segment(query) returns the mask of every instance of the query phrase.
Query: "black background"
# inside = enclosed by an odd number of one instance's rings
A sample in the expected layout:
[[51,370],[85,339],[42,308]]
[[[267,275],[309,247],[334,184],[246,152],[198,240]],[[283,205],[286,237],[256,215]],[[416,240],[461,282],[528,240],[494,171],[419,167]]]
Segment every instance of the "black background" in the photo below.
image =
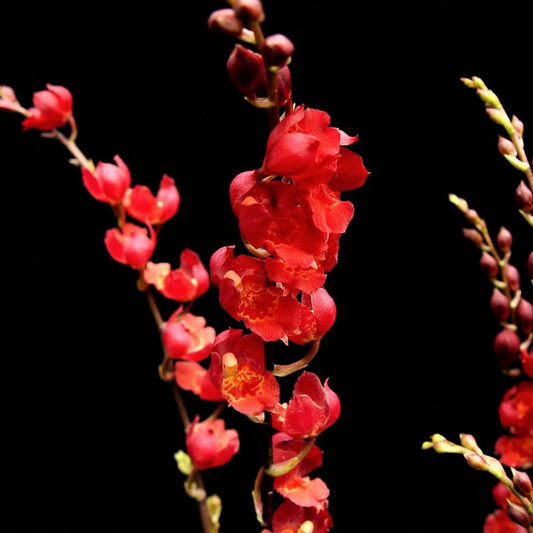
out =
[[[463,219],[446,197],[451,192],[467,198],[495,232],[503,224],[515,235],[514,263],[526,279],[525,262],[532,238],[513,203],[513,192],[521,177],[496,151],[498,127],[489,121],[478,98],[458,78],[480,76],[500,96],[509,113],[516,113],[526,125],[526,150],[533,151],[527,134],[533,119],[529,81],[531,9],[512,1],[495,11],[468,4],[417,2],[400,4],[265,0],[265,34],[284,33],[296,44],[292,65],[294,102],[329,112],[334,126],[361,137],[357,148],[371,174],[365,186],[344,196],[355,204],[355,217],[341,244],[339,262],[325,284],[338,306],[338,318],[310,369],[329,381],[342,400],[342,418],[316,441],[324,451],[324,465],[316,472],[331,488],[330,509],[337,531],[481,531],[485,516],[494,509],[490,476],[470,470],[462,458],[420,451],[421,442],[437,431],[456,441],[460,432],[474,433],[488,453],[501,433],[496,407],[512,381],[502,375],[491,349],[498,325],[487,307],[492,288],[479,272],[477,250],[462,238]],[[143,295],[135,290],[135,271],[112,261],[103,246],[104,231],[115,224],[110,209],[89,196],[62,146],[31,131],[22,134],[18,115],[1,114],[0,156],[3,277],[2,346],[2,470],[4,531],[183,531],[199,531],[195,506],[185,497],[172,454],[185,444],[171,391],[156,375],[161,355],[158,336]],[[152,3],[48,3],[29,12],[15,4],[11,17],[3,16],[0,83],[14,87],[22,104],[30,108],[32,94],[49,83],[67,86],[73,94],[81,150],[90,158],[109,162],[118,153],[130,168],[134,184],[147,184],[155,190],[163,172],[175,178],[183,198],[178,216],[163,228],[154,260],[177,264],[183,247],[196,249],[206,264],[216,248],[240,242],[226,191],[236,173],[261,166],[267,134],[264,113],[251,108],[230,85],[224,69],[233,41],[209,34],[205,23],[211,10],[224,7],[224,2]],[[231,410],[225,411],[228,426],[240,429],[242,450],[226,467],[204,473],[207,487],[223,497],[222,531],[258,531],[249,494],[259,463],[258,427]],[[215,288],[194,306],[219,332],[236,324],[221,310]],[[191,414],[207,412],[192,400]],[[166,317],[175,307],[161,302]],[[527,279],[523,291],[532,299]]]

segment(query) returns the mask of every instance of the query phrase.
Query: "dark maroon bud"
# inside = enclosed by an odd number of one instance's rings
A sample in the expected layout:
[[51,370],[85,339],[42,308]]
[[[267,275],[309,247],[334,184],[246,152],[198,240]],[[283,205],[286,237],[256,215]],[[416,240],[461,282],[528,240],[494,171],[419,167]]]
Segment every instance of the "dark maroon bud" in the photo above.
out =
[[508,252],[511,247],[513,239],[512,240],[512,235],[507,229],[502,226],[497,236],[497,241],[499,249],[504,253]]
[[482,254],[480,261],[480,265],[483,272],[490,278],[495,278],[499,271],[498,263],[489,253],[484,251]]
[[292,89],[291,74],[289,69],[286,65],[285,67],[280,68],[277,74],[278,88],[278,105],[283,106],[287,104],[288,100],[290,100],[292,96]]
[[521,299],[517,307],[517,316],[522,332],[527,335],[533,330],[533,305],[528,301],[522,298]]
[[512,501],[508,499],[507,502],[507,513],[510,519],[527,530],[531,524],[531,516],[527,510],[523,506]]
[[510,329],[506,328],[497,334],[494,341],[493,349],[496,356],[500,363],[504,368],[508,368],[516,359],[519,353],[520,347],[520,340],[517,334]]
[[243,22],[237,18],[233,9],[228,8],[214,11],[209,17],[208,22],[208,28],[212,31],[227,36],[238,37],[241,33],[243,29]]
[[512,265],[508,264],[506,267],[506,273],[507,283],[509,287],[512,291],[517,291],[520,286],[520,276],[518,270]]
[[531,252],[528,258],[527,267],[530,278],[533,279],[533,252]]
[[259,51],[263,57],[267,66],[270,67],[282,67],[288,64],[289,60],[294,51],[294,45],[287,37],[281,34],[275,34],[268,37],[260,44]]
[[505,320],[510,314],[510,309],[508,300],[506,296],[498,289],[494,287],[493,292],[490,301],[490,306],[492,311],[496,317],[500,320]]
[[251,21],[260,22],[264,21],[265,16],[264,13],[263,6],[260,0],[235,0],[233,6],[236,16],[240,19],[244,21]]
[[519,471],[512,468],[513,480],[513,484],[515,489],[523,496],[530,499],[533,494],[533,488],[532,483],[530,478],[526,472]]
[[475,244],[478,248],[482,246],[483,242],[483,238],[481,234],[476,229],[470,228],[463,228],[463,234],[465,238]]
[[515,201],[519,209],[529,214],[533,211],[533,194],[530,188],[526,185],[524,181],[521,181],[519,185],[515,191]]
[[266,85],[266,72],[264,62],[261,55],[239,44],[236,44],[226,64],[228,73],[230,80],[236,89],[247,95],[256,91],[258,86]]

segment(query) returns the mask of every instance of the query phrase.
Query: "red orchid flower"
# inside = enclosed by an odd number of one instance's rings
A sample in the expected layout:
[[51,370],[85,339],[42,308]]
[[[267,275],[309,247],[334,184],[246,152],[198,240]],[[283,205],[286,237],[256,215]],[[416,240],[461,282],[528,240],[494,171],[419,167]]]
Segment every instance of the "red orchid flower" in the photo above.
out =
[[115,228],[108,230],[105,237],[104,242],[107,249],[112,258],[121,263],[126,264],[136,269],[140,269],[144,267],[149,259],[152,255],[156,245],[156,238],[152,227],[149,225],[150,237],[147,230],[131,223],[125,223],[121,229]]
[[39,91],[33,94],[33,107],[29,109],[30,115],[22,123],[24,131],[34,128],[43,131],[48,131],[62,126],[66,124],[72,116],[73,108],[73,101],[72,94],[65,87],[47,84],[47,90]]
[[149,222],[153,225],[160,225],[172,218],[178,210],[180,203],[180,196],[177,188],[176,188],[174,179],[165,174],[162,178],[160,184],[159,189],[155,197],[147,186],[139,185],[128,189],[125,193],[123,200],[124,206],[128,215],[143,223]]
[[246,415],[261,416],[264,410],[272,410],[279,401],[279,384],[271,372],[265,369],[264,343],[260,337],[255,334],[242,335],[242,330],[228,329],[217,336],[212,350],[210,371],[211,381],[221,392],[223,396],[234,409]]
[[148,262],[144,274],[144,279],[146,283],[154,285],[158,291],[168,298],[180,302],[189,302],[194,300],[205,293],[209,287],[209,275],[198,255],[193,251],[189,249],[184,249],[180,256],[180,268],[172,270],[170,263],[158,263]]
[[198,414],[189,427],[186,436],[186,442],[187,452],[197,470],[203,470],[223,465],[227,463],[238,451],[240,445],[237,431],[233,429],[225,430],[225,423],[223,419],[207,420],[200,423]]
[[216,336],[215,329],[206,325],[206,319],[200,316],[196,316],[190,313],[183,313],[183,308],[181,305],[171,316],[166,324],[162,334],[162,339],[165,349],[169,356],[175,359],[182,359],[192,361],[201,361],[209,356]]
[[[298,465],[286,474],[274,479],[274,487],[277,492],[297,505],[304,507],[312,507],[319,511],[327,508],[329,494],[329,490],[325,483],[319,478],[311,479],[307,474],[322,464],[322,453],[317,446],[313,445],[308,453]],[[302,449],[305,444],[304,440],[294,440],[288,434],[278,433],[273,436],[273,446],[274,464],[294,458]]]
[[301,305],[291,294],[287,295],[281,288],[270,281],[267,276],[264,260],[253,257],[241,255],[235,258],[233,253],[234,247],[223,247],[213,254],[210,262],[211,278],[214,285],[219,287],[219,299],[222,306],[234,319],[243,321],[246,327],[266,341],[274,341],[280,339],[287,343],[287,334],[296,333],[301,321]]
[[292,397],[289,403],[279,405],[277,411],[273,413],[272,422],[273,427],[295,439],[302,439],[317,436],[336,421],[340,414],[340,402],[338,396],[329,388],[327,379],[323,387],[316,373],[303,372],[297,380],[294,386]]
[[131,182],[131,177],[129,168],[117,154],[114,158],[115,164],[98,162],[95,170],[91,171],[84,167],[81,169],[83,182],[88,191],[96,200],[114,205],[121,204],[125,193]]
[[[265,529],[260,533],[300,533],[306,531],[311,531],[314,533],[327,533],[333,528],[333,522],[331,516],[326,508],[318,510],[312,507],[302,507],[293,503],[289,500],[285,500],[276,510],[273,515],[273,531]],[[305,528],[304,524],[309,526]]]

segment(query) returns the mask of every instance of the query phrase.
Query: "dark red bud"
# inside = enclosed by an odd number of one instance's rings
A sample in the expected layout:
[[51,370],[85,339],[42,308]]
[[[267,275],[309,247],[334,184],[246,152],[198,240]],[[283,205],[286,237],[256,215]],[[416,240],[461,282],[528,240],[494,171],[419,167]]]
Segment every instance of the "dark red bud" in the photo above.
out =
[[237,17],[244,21],[254,21],[259,23],[263,21],[265,17],[264,13],[263,6],[260,0],[236,0],[233,4],[233,8]]
[[281,34],[275,34],[267,37],[261,44],[259,50],[264,59],[267,66],[282,67],[289,63],[290,58],[294,51],[294,45],[287,37]]
[[523,527],[527,530],[531,524],[531,516],[527,510],[521,505],[511,501],[507,499],[507,513],[510,519],[514,522]]
[[508,328],[504,329],[496,335],[493,346],[494,352],[501,365],[505,368],[509,367],[516,359],[519,353],[520,347],[520,340],[517,334]]
[[292,95],[292,89],[291,74],[289,68],[286,66],[281,68],[278,72],[277,76],[278,86],[278,104],[281,106],[285,106]]
[[527,335],[533,330],[533,305],[528,301],[522,298],[519,303],[517,309],[517,316],[522,332]]
[[507,283],[509,287],[512,291],[517,291],[520,286],[520,276],[518,270],[512,265],[508,264],[506,267],[506,271]]
[[261,55],[239,44],[237,44],[234,48],[226,64],[229,77],[231,82],[236,89],[247,95],[256,91],[258,87],[266,85],[266,72],[264,62]]
[[524,181],[521,181],[519,185],[515,191],[515,201],[519,209],[529,214],[533,211],[533,194],[530,188],[526,185]]
[[499,271],[498,263],[489,253],[484,251],[482,254],[480,261],[480,265],[483,272],[490,278],[495,278]]
[[475,244],[478,248],[482,246],[483,242],[483,238],[481,234],[476,229],[470,228],[463,228],[463,234],[465,238]]
[[510,309],[508,300],[504,294],[498,289],[494,287],[493,292],[490,301],[490,305],[491,309],[494,314],[499,320],[503,320],[507,318],[510,314]]
[[526,472],[519,471],[512,468],[513,480],[513,484],[515,489],[523,496],[530,499],[533,494],[533,486],[530,478]]
[[533,252],[531,252],[528,258],[527,267],[530,278],[533,279]]
[[512,235],[507,229],[502,226],[497,236],[497,243],[500,250],[504,253],[508,252],[510,250],[513,240]]
[[214,11],[209,17],[208,22],[208,27],[211,31],[228,36],[236,37],[240,35],[243,29],[243,22],[237,18],[233,9],[228,8]]

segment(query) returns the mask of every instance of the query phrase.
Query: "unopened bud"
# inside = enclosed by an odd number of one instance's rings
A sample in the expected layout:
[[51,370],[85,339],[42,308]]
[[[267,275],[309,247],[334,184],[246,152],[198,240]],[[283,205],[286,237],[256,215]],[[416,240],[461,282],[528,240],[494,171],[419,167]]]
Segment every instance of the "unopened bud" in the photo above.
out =
[[489,89],[487,87],[481,78],[474,76],[471,80],[476,88],[484,90],[485,90]]
[[241,20],[237,18],[233,9],[228,8],[226,9],[220,9],[213,12],[208,19],[208,28],[212,31],[227,36],[238,37],[241,33],[243,29],[243,24]]
[[519,118],[514,115],[513,114],[511,122],[513,127],[514,127],[515,132],[519,138],[522,138],[523,136],[524,129],[524,125],[522,121],[518,119]]
[[527,265],[528,273],[531,279],[533,280],[533,253],[532,251],[528,257]]
[[519,471],[511,467],[513,478],[512,477],[514,487],[521,495],[527,498],[531,498],[533,495],[533,486],[530,478],[526,472]]
[[480,261],[480,265],[483,272],[491,279],[495,278],[499,271],[498,262],[488,252],[484,251],[482,254]]
[[523,506],[512,501],[507,498],[507,514],[512,521],[523,527],[527,530],[531,524],[531,516],[527,510]]
[[520,350],[520,340],[517,334],[513,331],[511,329],[505,328],[496,335],[493,346],[493,349],[496,356],[501,365],[505,368],[509,367],[517,358]]
[[471,453],[463,455],[469,466],[476,470],[485,471],[488,469],[488,465],[484,458],[476,453]]
[[233,4],[233,8],[237,17],[244,21],[254,21],[259,23],[263,22],[265,17],[264,13],[263,6],[260,0],[236,0]]
[[498,144],[498,148],[499,152],[503,155],[507,155],[516,156],[517,152],[516,148],[513,143],[509,140],[501,136],[499,136]]
[[508,287],[513,291],[517,291],[520,286],[520,275],[516,267],[512,265],[508,264],[505,271],[507,280]]
[[278,105],[282,106],[286,105],[288,100],[292,97],[292,85],[290,69],[286,65],[279,70],[277,75],[278,89]]
[[525,335],[529,335],[533,330],[533,305],[528,301],[522,298],[521,299],[517,308],[517,316],[521,330]]
[[478,89],[477,92],[478,95],[482,101],[493,108],[497,108],[497,109],[501,108],[501,104],[498,97],[492,90],[486,89]]
[[533,194],[530,188],[526,185],[524,181],[521,181],[519,185],[515,191],[515,201],[519,209],[529,214],[533,211]]
[[226,64],[229,79],[236,89],[247,95],[255,92],[258,87],[266,85],[266,71],[263,59],[261,55],[239,44],[237,44],[234,48]]
[[499,231],[497,238],[497,243],[500,250],[504,253],[508,252],[510,250],[512,243],[512,234],[507,229],[502,226]]
[[451,203],[455,205],[458,209],[464,213],[468,208],[468,204],[465,199],[461,198],[454,194],[449,194],[448,198]]
[[505,320],[510,314],[510,309],[509,302],[506,296],[498,289],[494,287],[492,295],[490,299],[490,304],[491,310],[494,314],[499,320]]
[[275,34],[267,37],[261,44],[259,50],[265,61],[267,67],[282,67],[288,64],[290,60],[290,58],[294,51],[294,45],[287,37],[281,34]]
[[467,209],[465,212],[465,218],[470,222],[475,225],[480,224],[481,220],[476,210],[472,209]]
[[506,114],[502,110],[493,108],[494,107],[487,107],[486,111],[490,119],[497,124],[504,126],[504,127],[509,124],[509,120]]
[[471,228],[463,228],[463,234],[465,238],[474,244],[479,248],[483,245],[483,238],[481,234],[480,234],[478,230]]
[[460,442],[463,447],[475,452],[477,454],[482,455],[482,452],[477,443],[473,435],[469,434],[460,434]]

